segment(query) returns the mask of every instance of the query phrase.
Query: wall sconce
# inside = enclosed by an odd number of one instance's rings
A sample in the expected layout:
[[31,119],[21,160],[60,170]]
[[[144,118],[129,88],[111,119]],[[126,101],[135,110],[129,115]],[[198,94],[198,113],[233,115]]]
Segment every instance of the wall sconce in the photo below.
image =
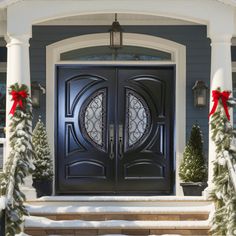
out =
[[115,20],[112,24],[110,31],[109,29],[110,35],[110,47],[115,49],[120,48],[122,47],[123,43],[123,35],[121,26],[117,20],[117,14],[115,14]]
[[197,80],[195,83],[195,84],[192,89],[193,90],[194,102],[194,106],[197,107],[202,108],[200,107],[205,107],[207,105],[208,89],[208,88],[204,82],[204,81]]
[[46,93],[46,90],[45,89],[39,82],[35,81],[31,83],[31,91],[32,107],[35,108],[39,108],[40,106],[40,101],[41,93],[44,94]]

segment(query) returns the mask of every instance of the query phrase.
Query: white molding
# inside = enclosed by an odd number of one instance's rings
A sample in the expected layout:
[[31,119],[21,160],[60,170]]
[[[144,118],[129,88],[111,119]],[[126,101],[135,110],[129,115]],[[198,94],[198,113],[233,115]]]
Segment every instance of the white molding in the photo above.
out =
[[[208,35],[211,35],[215,33],[222,34],[227,34],[231,35],[234,31],[234,8],[217,1],[210,0],[194,1],[189,2],[189,0],[150,0],[146,3],[141,0],[136,0],[134,5],[133,0],[121,0],[123,1],[115,0],[110,1],[108,0],[99,0],[99,4],[94,0],[85,1],[83,0],[56,0],[52,1],[46,0],[37,0],[33,1],[30,0],[18,2],[20,3],[10,5],[7,9],[7,26],[8,34],[11,35],[31,34],[32,25],[42,23],[50,20],[54,20],[67,17],[102,14],[115,14],[113,13],[132,15],[144,15],[164,17],[191,22],[199,24],[207,25]],[[15,18],[19,13],[20,12],[25,16],[16,22]],[[207,10],[203,12],[203,9],[211,9],[210,14]]]
[[[197,25],[197,23],[190,22],[188,21],[161,16],[148,15],[140,14],[127,14],[122,13],[118,14],[118,19],[120,23],[122,26],[127,25]],[[75,26],[82,25],[111,25],[111,24],[114,20],[114,13],[109,13],[105,14],[97,14],[81,15],[56,19],[42,22],[37,24],[38,25],[77,25]]]
[[[176,81],[175,92],[176,96],[175,103],[175,145],[176,187],[176,195],[182,195],[182,191],[179,185],[178,167],[185,147],[186,125],[186,48],[185,46],[172,41],[157,37],[141,34],[124,33],[124,45],[138,46],[150,48],[168,52],[172,54],[172,60],[163,62],[135,62],[120,62],[122,61],[114,62],[96,62],[96,64],[119,64],[131,65],[136,64],[163,65],[176,64]],[[46,123],[48,135],[53,157],[55,152],[54,147],[54,138],[55,124],[54,122],[56,118],[55,110],[55,81],[56,77],[55,72],[55,64],[68,64],[72,62],[60,62],[60,54],[71,50],[95,46],[109,45],[109,33],[101,33],[99,34],[94,34],[84,35],[63,40],[47,46],[46,51],[46,88],[47,86],[46,95]],[[94,62],[77,62],[73,61],[72,64],[94,64]]]

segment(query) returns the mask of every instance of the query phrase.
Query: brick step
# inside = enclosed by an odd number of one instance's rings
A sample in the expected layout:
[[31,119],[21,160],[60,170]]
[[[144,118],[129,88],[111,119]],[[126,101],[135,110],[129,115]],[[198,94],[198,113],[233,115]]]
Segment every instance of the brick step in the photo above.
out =
[[[79,214],[81,215],[75,214],[53,214],[47,215],[49,214],[43,214],[42,216],[52,220],[77,220],[92,221],[96,221],[117,220],[125,220],[129,221],[133,220],[152,221],[156,220],[161,221],[171,221],[175,220],[186,221],[203,220],[207,220],[209,216],[209,214],[157,214],[159,215],[153,214],[98,214],[94,215],[90,214]],[[34,215],[37,216],[39,215]]]
[[136,235],[149,236],[179,236],[183,235],[194,236],[200,235],[198,236],[207,236],[209,235],[208,230],[204,230],[190,229],[186,230],[182,229],[181,230],[175,229],[165,230],[167,229],[141,230],[135,230],[131,229],[125,230],[119,230],[89,229],[81,229],[77,230],[69,229],[64,230],[60,229],[32,229],[28,230],[29,229],[25,230],[26,234],[33,236],[66,236],[98,236],[96,235],[105,236],[132,236]]
[[187,197],[165,196],[57,196],[53,197],[46,197],[26,202],[26,206],[30,214],[26,219],[25,224],[25,233],[34,236],[56,236],[65,235],[69,236],[84,235],[108,235],[113,236],[141,235],[145,236],[164,235],[208,235],[210,216],[213,209],[212,202],[208,201],[203,197]]
[[169,234],[192,235],[208,235],[209,225],[209,221],[205,220],[206,221],[140,221],[111,220],[103,221],[93,221],[71,220],[64,220],[56,221],[52,220],[42,217],[37,217],[32,216],[26,217],[25,224],[25,233],[33,236],[42,235],[40,236],[49,235],[91,235],[116,234],[139,235],[151,235],[149,234],[158,235]]

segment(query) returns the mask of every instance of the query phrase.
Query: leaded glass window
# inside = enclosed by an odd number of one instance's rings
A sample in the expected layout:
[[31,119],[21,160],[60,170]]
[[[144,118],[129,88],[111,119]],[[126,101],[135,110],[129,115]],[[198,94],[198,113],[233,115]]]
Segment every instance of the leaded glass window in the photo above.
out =
[[128,147],[132,147],[142,141],[142,140],[147,132],[148,132],[150,124],[150,112],[148,107],[146,103],[142,97],[135,92],[130,90],[127,90],[126,94],[127,104],[126,108],[127,110],[126,123],[128,135]]
[[107,46],[97,46],[95,47],[90,47],[78,49],[62,53],[60,59],[63,61],[158,61],[171,60],[171,53],[149,48],[133,46],[123,46],[122,48],[115,50]]
[[103,150],[105,149],[105,130],[106,110],[105,99],[106,95],[106,91],[105,89],[97,92],[87,99],[87,100],[83,106],[82,111],[80,115],[80,119],[82,122],[82,126],[83,134],[90,140],[92,144],[99,148]]

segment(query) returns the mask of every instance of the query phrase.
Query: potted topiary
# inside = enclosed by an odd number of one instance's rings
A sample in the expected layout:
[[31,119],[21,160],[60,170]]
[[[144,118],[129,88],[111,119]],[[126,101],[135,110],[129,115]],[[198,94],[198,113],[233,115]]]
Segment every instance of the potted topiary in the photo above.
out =
[[33,146],[35,153],[35,158],[33,161],[35,168],[33,175],[33,185],[35,188],[37,193],[37,197],[39,197],[52,194],[52,188],[53,170],[50,150],[46,131],[45,127],[43,123],[39,117],[39,119],[33,131],[32,140]]
[[179,184],[182,186],[183,190],[185,196],[200,196],[202,195],[202,191],[207,187],[206,179],[207,173],[203,151],[203,143],[202,134],[200,128],[198,124],[194,124],[192,128],[189,140],[183,154],[183,158],[179,169],[179,175],[183,182],[183,183]]

